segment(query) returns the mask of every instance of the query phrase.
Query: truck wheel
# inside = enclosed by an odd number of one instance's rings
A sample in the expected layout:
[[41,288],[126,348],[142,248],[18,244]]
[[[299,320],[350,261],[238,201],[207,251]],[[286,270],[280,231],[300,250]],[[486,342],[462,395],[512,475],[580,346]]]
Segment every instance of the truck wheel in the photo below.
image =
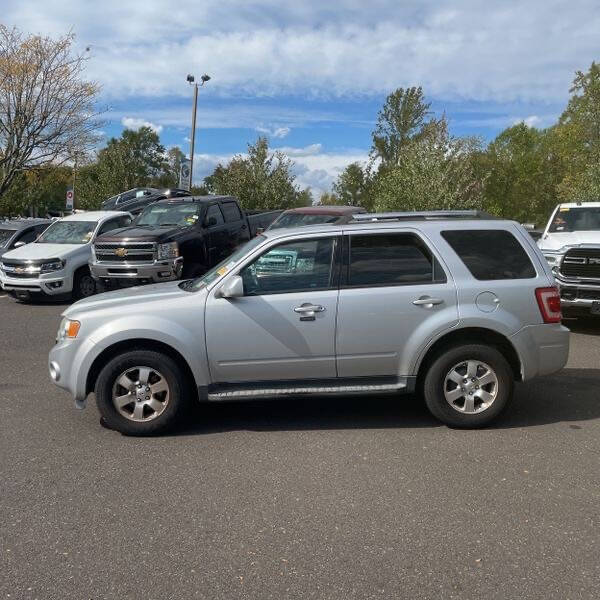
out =
[[476,428],[488,425],[504,411],[512,397],[514,382],[512,369],[501,352],[490,346],[473,344],[456,346],[446,351],[435,359],[426,373],[423,386],[424,397],[428,408],[433,415],[447,425],[462,428]]
[[102,369],[97,380],[95,390],[97,406],[108,427],[128,435],[152,435],[168,431],[175,425],[184,412],[188,404],[189,391],[186,385],[187,377],[178,365],[168,356],[158,352],[143,350],[135,350],[116,356]]
[[73,294],[76,299],[81,299],[89,297],[96,293],[96,281],[92,278],[89,269],[85,268],[75,272],[73,287]]

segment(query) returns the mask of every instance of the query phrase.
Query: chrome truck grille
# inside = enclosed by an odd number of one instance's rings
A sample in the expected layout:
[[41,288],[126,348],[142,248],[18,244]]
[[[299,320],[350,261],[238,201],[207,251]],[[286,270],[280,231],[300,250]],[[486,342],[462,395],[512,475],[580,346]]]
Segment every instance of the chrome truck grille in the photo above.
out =
[[600,280],[600,248],[596,249],[584,248],[576,248],[568,251],[561,262],[559,273],[565,277],[581,279],[596,279]]
[[98,243],[94,245],[95,254],[97,262],[116,263],[151,263],[155,260],[156,254],[156,244],[153,242],[122,242],[114,243]]

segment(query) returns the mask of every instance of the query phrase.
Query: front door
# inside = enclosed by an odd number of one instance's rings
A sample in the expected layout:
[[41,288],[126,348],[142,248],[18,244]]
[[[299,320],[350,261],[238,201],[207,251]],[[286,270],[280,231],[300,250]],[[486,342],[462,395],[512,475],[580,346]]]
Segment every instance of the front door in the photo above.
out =
[[240,272],[244,282],[244,297],[228,299],[215,298],[214,289],[209,296],[206,307],[206,342],[212,383],[327,379],[336,377],[335,352],[335,336],[338,290],[335,261],[336,238],[328,235],[285,242],[270,248]]
[[337,343],[337,364],[339,377],[406,376],[403,356],[410,353],[416,342],[419,349],[435,334],[456,324],[458,320],[456,289],[452,279],[446,274],[424,239],[414,232],[377,232],[351,233],[345,237],[344,260],[338,310]]

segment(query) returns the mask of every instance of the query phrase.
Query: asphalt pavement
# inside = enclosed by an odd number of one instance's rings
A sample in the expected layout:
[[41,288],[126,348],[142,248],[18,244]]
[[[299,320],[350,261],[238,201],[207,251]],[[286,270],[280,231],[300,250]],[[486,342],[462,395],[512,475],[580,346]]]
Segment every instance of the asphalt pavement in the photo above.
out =
[[176,435],[147,439],[129,438],[101,427],[93,399],[85,411],[76,411],[68,394],[50,384],[46,363],[64,305],[22,305],[9,298],[0,299],[0,598],[34,599],[280,599],[600,598],[600,322],[573,322],[571,360],[561,373],[517,386],[515,400],[508,414],[492,428],[476,431],[451,430],[435,421],[416,398],[279,401],[205,407]]

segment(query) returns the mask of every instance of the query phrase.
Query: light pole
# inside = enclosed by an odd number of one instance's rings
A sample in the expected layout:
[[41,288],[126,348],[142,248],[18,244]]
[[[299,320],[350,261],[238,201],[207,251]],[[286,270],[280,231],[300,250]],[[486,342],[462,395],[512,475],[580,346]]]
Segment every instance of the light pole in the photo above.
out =
[[189,176],[188,187],[190,192],[192,187],[193,167],[194,151],[195,141],[196,119],[198,87],[203,85],[211,79],[209,75],[205,74],[201,76],[201,83],[195,83],[195,77],[189,73],[187,76],[187,80],[189,84],[194,86],[194,95],[192,117],[192,125],[190,145],[190,161]]

